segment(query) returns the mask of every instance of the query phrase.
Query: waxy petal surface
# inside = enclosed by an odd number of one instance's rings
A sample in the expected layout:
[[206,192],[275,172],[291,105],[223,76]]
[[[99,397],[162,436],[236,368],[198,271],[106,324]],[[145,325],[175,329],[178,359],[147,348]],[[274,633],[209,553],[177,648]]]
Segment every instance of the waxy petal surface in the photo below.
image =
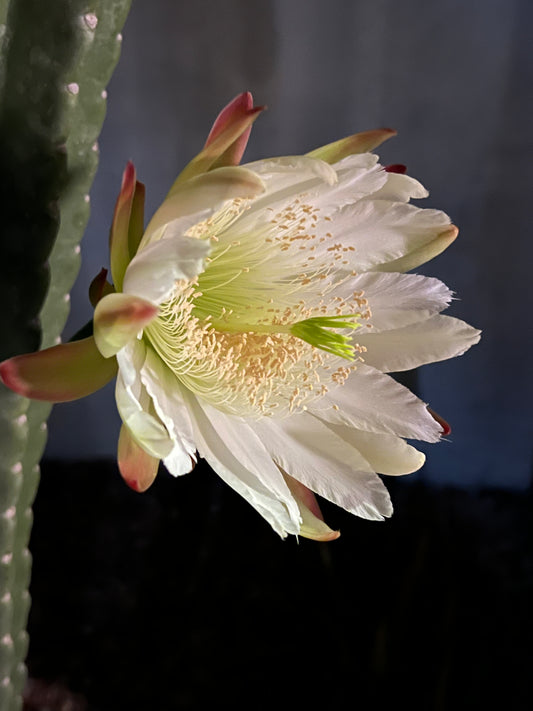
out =
[[161,459],[170,454],[173,447],[173,443],[166,428],[157,415],[150,396],[141,380],[140,373],[146,359],[146,345],[141,341],[133,340],[117,353],[119,368],[115,392],[117,407],[123,423],[127,426],[134,438],[151,456]]
[[322,398],[309,406],[309,411],[324,420],[330,422],[360,429],[364,431],[391,434],[402,437],[432,442],[438,442],[443,430],[428,411],[425,403],[415,396],[412,392],[389,376],[365,364],[357,364],[357,369],[343,386],[333,388]]
[[451,245],[458,235],[458,229],[454,224],[435,235],[428,232],[427,238],[423,243],[408,250],[405,255],[395,260],[382,263],[373,268],[379,271],[398,272],[407,272],[429,261],[440,254]]
[[115,359],[105,359],[98,350],[93,336],[85,339],[59,345],[37,352],[15,357],[0,364],[0,377],[7,387],[28,398],[56,403],[71,401],[87,396],[104,386],[117,374],[117,364]]
[[211,247],[209,241],[196,239],[191,237],[179,236],[173,238],[163,239],[150,244],[138,253],[128,266],[124,281],[124,293],[132,294],[158,305],[167,298],[174,288],[176,280],[191,280],[203,271],[205,259],[209,254]]
[[174,186],[150,221],[141,244],[142,248],[153,239],[154,234],[166,225],[172,223],[178,218],[199,213],[204,213],[198,216],[197,222],[213,213],[227,200],[238,198],[253,198],[262,193],[266,187],[260,177],[253,172],[243,167],[227,167],[214,170]]
[[184,399],[182,395],[182,387],[176,377],[151,348],[147,346],[145,360],[140,372],[142,382],[152,400],[155,411],[167,430],[173,445],[171,452],[164,458],[164,464],[172,475],[179,476],[190,472],[196,461],[196,445],[194,441],[190,416]]
[[366,364],[384,372],[398,372],[415,368],[428,363],[437,362],[461,355],[480,340],[480,331],[459,319],[442,315],[437,315],[423,321],[400,328],[377,333],[365,334],[357,339],[359,344],[367,348],[364,358]]
[[120,350],[146,326],[159,313],[156,305],[139,297],[123,293],[114,293],[105,297],[97,304],[94,315],[94,336],[96,344],[101,354],[106,358],[113,356]]

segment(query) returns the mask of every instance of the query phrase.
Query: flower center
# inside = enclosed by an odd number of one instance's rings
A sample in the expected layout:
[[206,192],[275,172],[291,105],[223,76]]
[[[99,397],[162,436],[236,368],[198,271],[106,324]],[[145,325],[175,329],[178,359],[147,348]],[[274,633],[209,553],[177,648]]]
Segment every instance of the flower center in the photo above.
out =
[[[352,341],[351,334],[369,314],[366,301],[361,293],[354,293],[349,300],[327,294],[332,286],[327,276],[337,265],[339,246],[321,252],[326,258],[316,258],[314,240],[319,210],[298,199],[273,217],[264,209],[257,214],[251,211],[242,218],[231,202],[230,214],[194,226],[190,235],[210,239],[213,246],[205,271],[194,280],[177,282],[173,295],[160,308],[159,316],[145,329],[145,334],[161,358],[186,387],[216,406],[230,413],[249,417],[269,415],[284,416],[296,410],[304,410],[309,403],[325,394],[330,384],[343,384],[365,349]],[[279,239],[281,220],[286,228]],[[351,361],[346,366],[340,359]]]

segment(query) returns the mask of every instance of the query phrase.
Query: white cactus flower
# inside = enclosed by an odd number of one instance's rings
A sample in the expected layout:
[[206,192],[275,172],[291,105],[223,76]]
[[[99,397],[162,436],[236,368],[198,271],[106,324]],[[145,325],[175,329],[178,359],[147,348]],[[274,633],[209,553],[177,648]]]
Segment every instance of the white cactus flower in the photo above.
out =
[[[282,537],[291,534],[329,541],[339,535],[323,522],[314,493],[363,518],[380,519],[393,513],[389,495],[379,475],[409,474],[422,466],[425,457],[404,439],[439,441],[444,428],[417,397],[387,374],[460,355],[479,340],[479,332],[460,320],[439,314],[450,303],[451,291],[439,280],[406,272],[438,254],[454,240],[458,231],[443,212],[411,206],[410,199],[428,196],[419,182],[401,173],[396,165],[386,170],[369,151],[395,132],[384,130],[357,134],[303,156],[273,158],[238,167],[255,116],[250,94],[243,94],[228,105],[217,119],[203,151],[185,168],[145,231],[142,225],[143,190],[131,163],[126,170],[112,228],[111,265],[114,288],[102,276],[93,282],[94,337],[5,362],[0,369],[5,384],[29,396],[58,401],[85,395],[113,377],[118,366],[116,401],[123,424],[119,444],[119,467],[132,488],[145,491],[155,477],[160,459],[176,477],[191,471],[199,453],[225,481],[249,501]],[[39,359],[47,359],[49,378],[37,374]],[[83,376],[75,364],[86,362]]]

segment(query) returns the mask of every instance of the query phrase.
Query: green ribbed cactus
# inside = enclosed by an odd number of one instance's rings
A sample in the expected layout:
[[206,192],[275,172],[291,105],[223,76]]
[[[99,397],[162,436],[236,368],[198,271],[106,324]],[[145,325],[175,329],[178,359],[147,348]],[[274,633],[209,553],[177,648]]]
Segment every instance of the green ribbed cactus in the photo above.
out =
[[[79,244],[89,216],[89,191],[98,161],[97,140],[105,114],[106,96],[105,88],[120,53],[121,30],[132,0],[0,0],[0,197],[2,220],[0,241],[0,360],[58,342],[69,311],[69,293],[79,268]],[[25,679],[24,659],[27,651],[26,621],[29,607],[28,588],[31,560],[27,547],[32,523],[31,507],[39,479],[39,462],[46,440],[46,421],[50,407],[47,403],[31,402],[0,387],[0,710],[11,711],[21,708],[21,693]]]

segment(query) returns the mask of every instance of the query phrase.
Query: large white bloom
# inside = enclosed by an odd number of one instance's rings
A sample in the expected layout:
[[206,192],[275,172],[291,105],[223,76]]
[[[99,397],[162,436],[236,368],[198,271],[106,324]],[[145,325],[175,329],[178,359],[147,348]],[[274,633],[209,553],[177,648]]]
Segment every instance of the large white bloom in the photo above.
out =
[[[364,152],[327,162],[311,155],[263,160],[244,166],[186,170],[152,219],[138,244],[130,245],[129,257],[113,273],[116,291],[101,298],[95,312],[95,343],[105,360],[117,356],[116,400],[123,423],[118,455],[123,475],[134,488],[145,489],[154,478],[159,460],[177,477],[192,470],[198,453],[229,484],[257,509],[280,535],[298,534],[324,540],[337,536],[323,521],[311,491],[366,519],[380,519],[393,513],[389,495],[379,475],[407,474],[421,468],[425,457],[403,438],[438,442],[443,430],[422,401],[387,374],[460,355],[479,339],[479,332],[459,320],[439,314],[450,303],[451,291],[439,280],[404,272],[439,253],[458,233],[444,213],[411,205],[410,199],[427,197],[427,192],[415,179],[383,169],[374,154]],[[136,185],[130,171],[122,187]],[[323,149],[326,160],[333,154]]]

